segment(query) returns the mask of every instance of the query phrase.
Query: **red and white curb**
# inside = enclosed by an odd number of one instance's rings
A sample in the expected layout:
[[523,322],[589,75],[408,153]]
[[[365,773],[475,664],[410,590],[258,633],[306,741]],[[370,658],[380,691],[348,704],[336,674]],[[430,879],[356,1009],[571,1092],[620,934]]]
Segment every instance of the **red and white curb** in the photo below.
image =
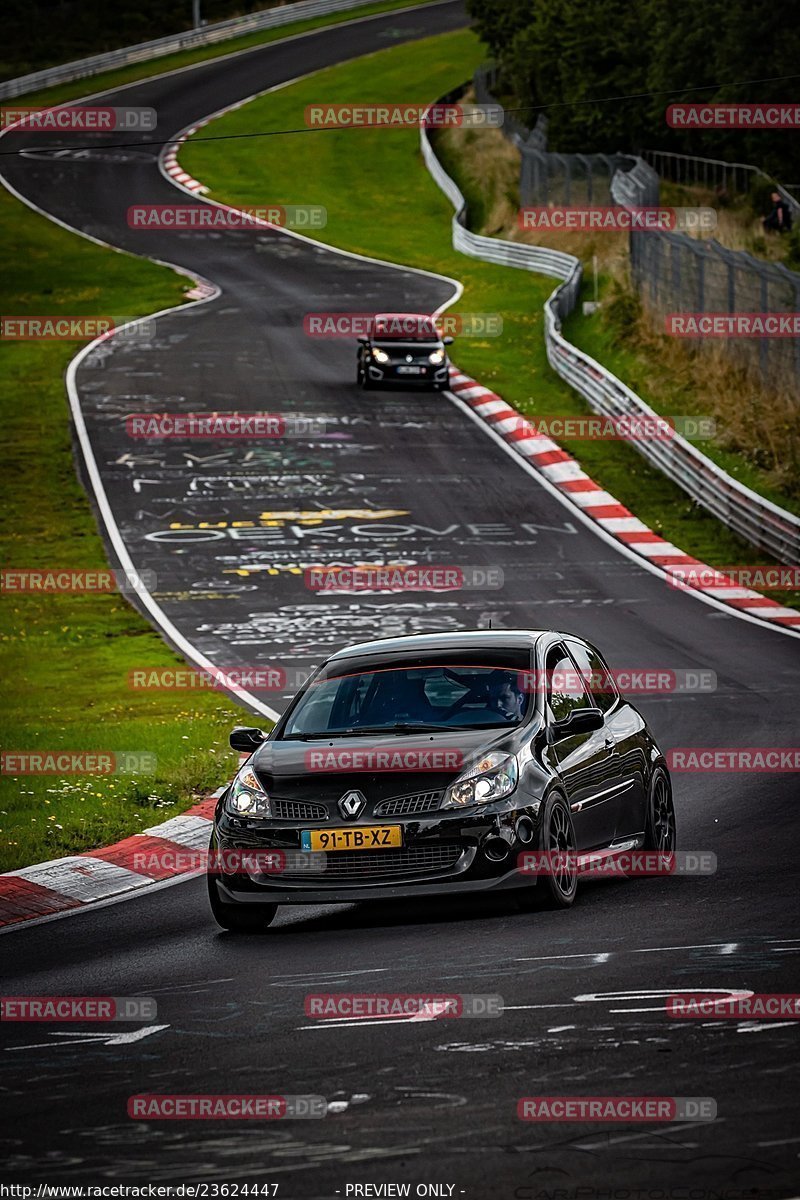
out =
[[[719,578],[719,573],[652,531],[628,509],[587,475],[576,460],[549,437],[534,433],[535,418],[524,418],[498,395],[455,368],[450,369],[450,390],[572,503],[630,551],[640,555],[668,575],[675,573],[675,587],[699,592],[740,612],[774,624],[800,629],[800,611],[783,606],[755,590],[740,586],[733,579]],[[681,573],[687,570],[708,575],[713,572],[717,577],[714,586],[701,586],[682,582]]]
[[[0,928],[79,909],[174,878],[197,874],[199,869],[181,867],[179,850],[204,851],[208,849],[214,811],[221,787],[215,794],[180,815],[106,847],[25,867],[0,876]],[[146,859],[147,867],[140,866]]]
[[181,144],[190,136],[209,123],[208,119],[199,122],[183,133],[179,139],[167,146],[163,152],[161,160],[165,173],[187,190],[194,192],[200,195],[205,195],[209,189],[199,181],[195,179],[180,166],[177,159],[177,154]]

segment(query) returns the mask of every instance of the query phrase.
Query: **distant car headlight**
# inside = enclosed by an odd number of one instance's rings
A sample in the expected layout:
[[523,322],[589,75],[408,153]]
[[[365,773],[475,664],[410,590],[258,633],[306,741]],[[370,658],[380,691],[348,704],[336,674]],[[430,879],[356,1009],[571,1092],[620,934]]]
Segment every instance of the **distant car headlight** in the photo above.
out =
[[377,347],[373,347],[371,352],[374,360],[380,363],[385,363],[389,362],[389,355],[384,351]]
[[246,763],[235,777],[225,801],[225,810],[232,815],[254,817],[268,817],[272,815],[269,797],[263,789],[250,766]]
[[433,364],[440,364],[444,361],[445,355],[443,350],[437,350],[430,353],[429,358],[429,362]]
[[490,802],[504,797],[512,793],[517,786],[519,773],[516,756],[491,750],[465,772],[447,789],[442,808],[464,808]]

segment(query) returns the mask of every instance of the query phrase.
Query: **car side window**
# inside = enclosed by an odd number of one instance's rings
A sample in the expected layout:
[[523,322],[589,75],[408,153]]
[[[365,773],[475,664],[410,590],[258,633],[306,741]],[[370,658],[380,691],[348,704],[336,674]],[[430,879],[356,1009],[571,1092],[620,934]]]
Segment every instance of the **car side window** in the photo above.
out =
[[590,648],[578,642],[568,641],[568,647],[580,672],[584,679],[595,702],[600,710],[605,713],[613,707],[619,697],[619,693],[611,673],[599,654]]
[[575,710],[593,708],[592,702],[588,694],[581,675],[563,645],[558,645],[548,652],[545,668],[548,701],[556,721],[561,721],[570,715]]

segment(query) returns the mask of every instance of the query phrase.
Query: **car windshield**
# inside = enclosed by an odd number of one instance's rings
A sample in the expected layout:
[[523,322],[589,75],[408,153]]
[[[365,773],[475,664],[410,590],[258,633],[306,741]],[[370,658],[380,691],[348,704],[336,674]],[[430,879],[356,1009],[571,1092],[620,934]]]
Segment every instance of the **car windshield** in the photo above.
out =
[[386,732],[406,733],[441,729],[515,727],[525,718],[531,698],[524,686],[524,674],[530,666],[526,651],[517,653],[518,663],[445,661],[345,670],[345,664],[336,664],[339,675],[324,673],[308,686],[280,734],[281,738],[323,737],[337,733],[352,736]]

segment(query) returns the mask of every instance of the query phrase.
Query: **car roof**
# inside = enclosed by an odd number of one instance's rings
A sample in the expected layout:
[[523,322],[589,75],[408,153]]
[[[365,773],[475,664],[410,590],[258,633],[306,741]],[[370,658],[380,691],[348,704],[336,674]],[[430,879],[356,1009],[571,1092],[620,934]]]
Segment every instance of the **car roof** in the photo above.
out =
[[335,652],[328,661],[339,661],[345,658],[376,654],[430,650],[444,650],[489,649],[501,647],[512,649],[533,647],[541,636],[563,637],[567,635],[547,630],[468,630],[450,633],[414,634],[375,640],[352,645]]
[[380,312],[374,314],[373,321],[376,322],[383,320],[396,319],[409,319],[427,321],[433,324],[435,319],[431,314],[415,312]]

